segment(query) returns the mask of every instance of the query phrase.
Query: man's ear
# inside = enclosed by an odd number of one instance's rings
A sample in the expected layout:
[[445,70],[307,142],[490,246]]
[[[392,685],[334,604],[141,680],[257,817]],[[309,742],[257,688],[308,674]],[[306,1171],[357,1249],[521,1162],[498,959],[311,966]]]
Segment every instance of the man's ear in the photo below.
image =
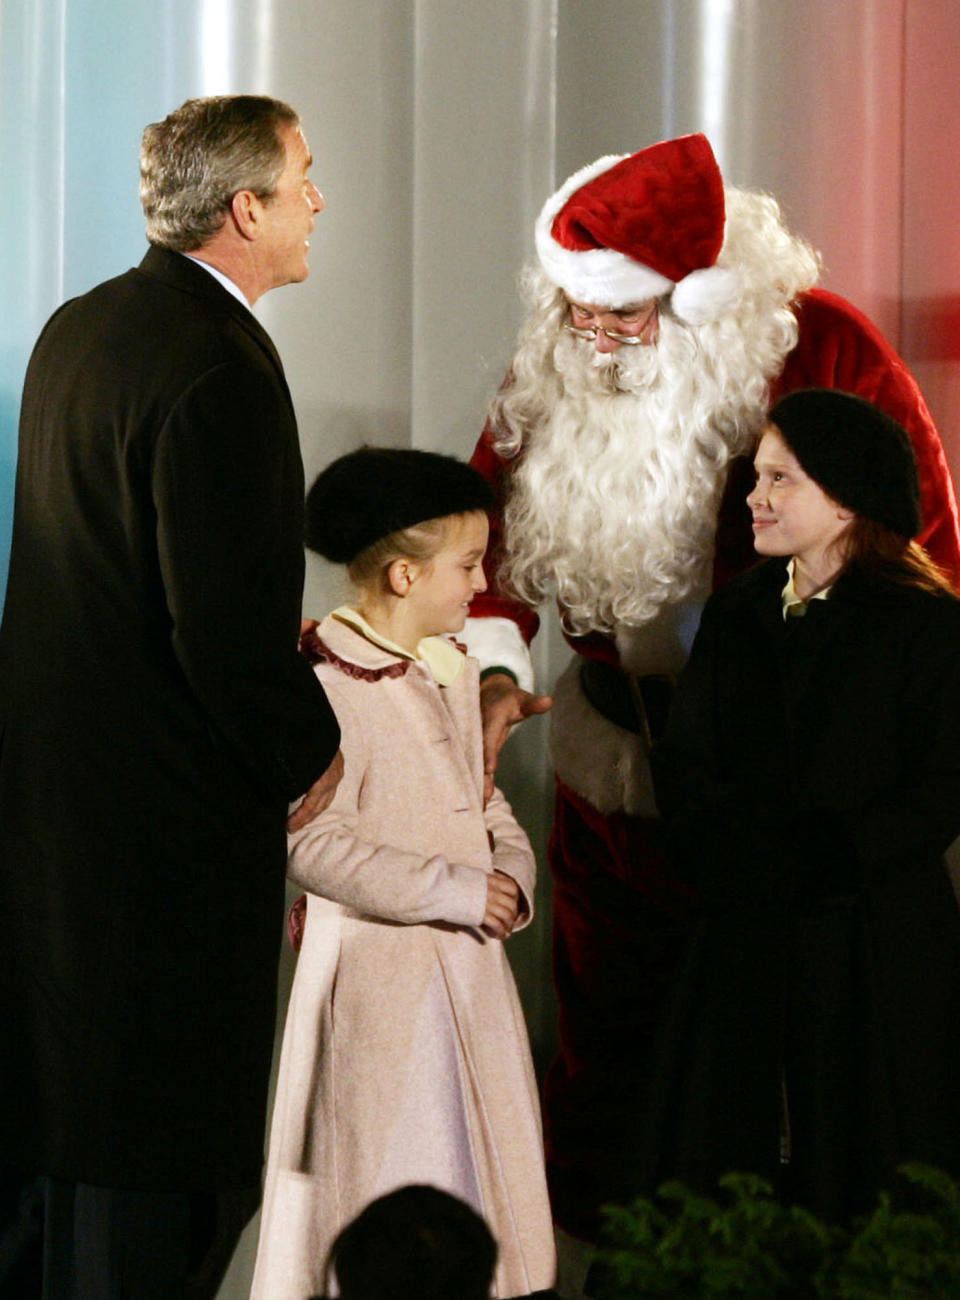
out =
[[392,561],[387,571],[387,580],[390,591],[401,598],[407,596],[420,570],[420,566],[405,557],[400,557]]
[[842,521],[852,521],[856,516],[856,511],[837,502],[836,507],[837,518]]
[[251,190],[239,190],[231,200],[230,210],[235,226],[242,237],[252,242],[261,236],[263,203]]

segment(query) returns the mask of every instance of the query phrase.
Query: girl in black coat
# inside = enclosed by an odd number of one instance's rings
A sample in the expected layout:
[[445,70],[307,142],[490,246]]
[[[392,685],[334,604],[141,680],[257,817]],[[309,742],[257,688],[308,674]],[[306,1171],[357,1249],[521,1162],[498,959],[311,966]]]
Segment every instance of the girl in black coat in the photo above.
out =
[[657,758],[658,801],[668,824],[675,866],[697,890],[699,908],[655,1082],[642,1165],[647,1188],[672,1175],[707,1190],[729,1169],[759,1171],[784,1195],[836,1220],[866,1210],[903,1161],[920,1159],[960,1174],[960,920],[942,854],[960,831],[960,604],[922,551],[907,540],[919,530],[917,478],[908,440],[900,426],[868,403],[837,391],[805,390],[776,404],[756,455],[757,485],[749,497],[757,551],[770,559],[710,599]]

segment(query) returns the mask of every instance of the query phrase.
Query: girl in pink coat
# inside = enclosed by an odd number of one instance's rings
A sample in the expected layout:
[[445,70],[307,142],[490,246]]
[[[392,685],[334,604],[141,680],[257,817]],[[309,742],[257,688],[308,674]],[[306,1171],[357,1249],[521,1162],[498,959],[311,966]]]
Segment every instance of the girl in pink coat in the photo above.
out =
[[493,1296],[529,1296],[554,1284],[554,1247],[544,1174],[538,1097],[524,1022],[502,940],[532,919],[535,864],[529,843],[499,791],[484,789],[477,665],[451,637],[463,627],[472,597],[483,590],[489,490],[478,473],[450,457],[413,450],[363,448],[334,462],[317,479],[307,500],[307,545],[328,559],[346,563],[355,598],[325,618],[306,643],[341,725],[345,773],[330,808],[290,838],[289,876],[308,891],[306,924],[287,1016],[273,1120],[253,1300],[301,1300],[321,1292],[326,1255],[337,1232],[372,1200],[404,1184],[430,1183],[463,1199],[484,1217],[499,1245]]

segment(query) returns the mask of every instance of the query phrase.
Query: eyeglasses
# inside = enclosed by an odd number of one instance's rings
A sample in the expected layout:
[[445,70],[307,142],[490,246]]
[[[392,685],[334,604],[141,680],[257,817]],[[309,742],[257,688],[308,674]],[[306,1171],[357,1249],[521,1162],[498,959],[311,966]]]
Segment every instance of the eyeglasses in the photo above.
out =
[[[608,339],[618,344],[634,346],[651,342],[650,327],[655,326],[658,319],[658,302],[654,299],[649,305],[640,323],[640,328],[628,333],[606,328],[599,325],[581,326],[575,325],[571,319],[564,323],[564,329],[578,338],[594,341],[602,334]],[[570,306],[571,317],[577,312],[582,316],[602,316],[609,313],[596,309],[586,309],[571,301]]]
[[597,326],[585,328],[577,327],[568,322],[564,324],[564,329],[579,338],[595,341],[599,334],[603,334],[607,338],[618,343],[632,346],[642,344],[646,341],[643,334],[635,335],[627,335]]

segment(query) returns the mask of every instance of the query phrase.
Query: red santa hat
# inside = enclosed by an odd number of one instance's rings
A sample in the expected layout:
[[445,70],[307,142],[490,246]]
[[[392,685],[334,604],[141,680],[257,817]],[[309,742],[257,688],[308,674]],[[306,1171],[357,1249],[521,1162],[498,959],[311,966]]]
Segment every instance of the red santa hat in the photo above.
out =
[[537,253],[546,274],[574,300],[616,308],[670,294],[673,313],[694,326],[719,317],[735,305],[740,295],[740,282],[733,271],[715,266],[724,238],[725,208],[722,178],[710,144],[703,134],[693,134],[655,144],[635,154],[606,156],[574,173],[545,204],[534,228]]

